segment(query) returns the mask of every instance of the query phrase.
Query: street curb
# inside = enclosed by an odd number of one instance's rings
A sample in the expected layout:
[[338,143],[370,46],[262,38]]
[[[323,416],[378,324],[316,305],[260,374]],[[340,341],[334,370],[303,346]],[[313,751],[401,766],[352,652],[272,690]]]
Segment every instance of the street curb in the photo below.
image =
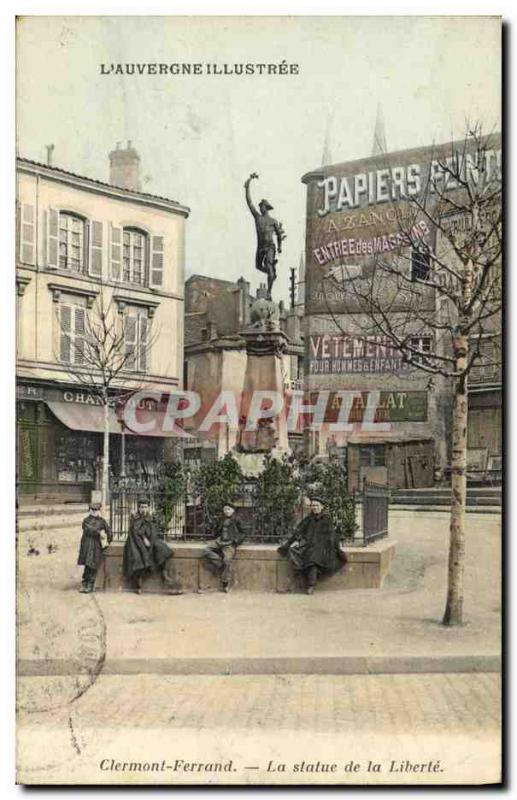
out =
[[[100,674],[107,675],[138,675],[142,674],[183,675],[272,675],[276,674],[311,675],[360,675],[487,672],[496,673],[501,671],[501,657],[497,655],[446,655],[442,656],[406,656],[368,657],[360,656],[236,658],[123,658],[107,659]],[[74,675],[85,671],[84,665],[72,659],[23,659],[18,662],[17,677],[32,677]]]

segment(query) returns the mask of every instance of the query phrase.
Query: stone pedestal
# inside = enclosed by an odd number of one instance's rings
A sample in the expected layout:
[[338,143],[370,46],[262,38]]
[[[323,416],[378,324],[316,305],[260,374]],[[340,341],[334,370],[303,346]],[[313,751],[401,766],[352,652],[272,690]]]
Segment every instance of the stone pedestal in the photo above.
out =
[[[265,454],[270,454],[278,458],[289,451],[286,415],[284,405],[284,384],[282,372],[282,356],[286,350],[289,339],[279,326],[279,315],[277,306],[271,301],[259,295],[250,312],[251,324],[240,332],[246,343],[247,360],[243,385],[241,408],[241,419],[236,450],[236,456],[244,472],[248,474],[256,474],[261,471]],[[273,416],[259,419],[253,430],[247,429],[248,418],[255,397],[255,403],[261,398],[261,408],[266,411],[276,403],[281,403],[281,410]]]

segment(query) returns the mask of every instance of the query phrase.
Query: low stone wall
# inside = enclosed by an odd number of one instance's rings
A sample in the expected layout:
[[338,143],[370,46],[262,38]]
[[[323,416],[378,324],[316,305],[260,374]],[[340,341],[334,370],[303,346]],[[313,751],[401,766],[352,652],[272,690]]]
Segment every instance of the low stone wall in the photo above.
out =
[[[234,591],[276,592],[303,591],[304,587],[299,576],[293,581],[286,559],[280,556],[273,545],[245,544],[238,549],[234,564]],[[371,588],[381,588],[395,551],[395,541],[384,539],[367,547],[345,547],[348,562],[340,572],[318,582],[316,591],[326,591]],[[174,553],[169,569],[177,587],[185,592],[209,591],[220,589],[220,581],[203,562],[202,552],[207,544],[178,542],[171,545]],[[98,569],[96,590],[121,591],[130,589],[122,574],[122,561],[123,543],[112,543],[107,550],[104,566]],[[164,588],[160,577],[152,575],[146,579],[143,588],[145,592],[164,593]]]

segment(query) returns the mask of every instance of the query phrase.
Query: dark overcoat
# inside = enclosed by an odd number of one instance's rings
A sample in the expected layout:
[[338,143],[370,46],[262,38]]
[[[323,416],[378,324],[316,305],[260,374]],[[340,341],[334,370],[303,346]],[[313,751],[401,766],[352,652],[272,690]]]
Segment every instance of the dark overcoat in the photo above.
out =
[[292,536],[278,548],[280,553],[287,556],[296,569],[307,569],[314,566],[325,572],[334,572],[340,569],[347,560],[344,552],[340,550],[338,537],[331,520],[327,514],[316,515],[310,514],[301,521]]
[[245,530],[240,520],[233,516],[228,518],[224,517],[217,521],[214,530],[214,536],[217,545],[224,546],[230,544],[236,547],[242,543],[245,537]]
[[[123,554],[123,572],[126,577],[131,577],[139,573],[159,570],[173,554],[172,550],[159,536],[159,527],[153,515],[142,515],[138,514],[131,515],[128,532],[128,536],[125,543]],[[145,544],[145,540],[149,541],[149,545]]]
[[109,524],[101,517],[96,517],[92,515],[88,515],[82,522],[82,534],[79,551],[78,564],[86,566],[92,569],[97,569],[103,558],[103,552],[100,535],[103,530],[107,533],[108,542],[111,542],[111,532]]

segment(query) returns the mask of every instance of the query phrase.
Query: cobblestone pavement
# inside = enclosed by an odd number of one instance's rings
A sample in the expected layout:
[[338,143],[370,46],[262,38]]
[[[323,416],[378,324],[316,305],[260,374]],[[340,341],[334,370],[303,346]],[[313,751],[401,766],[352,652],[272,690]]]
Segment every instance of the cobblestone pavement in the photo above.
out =
[[[391,759],[439,760],[438,772],[425,776],[427,781],[496,780],[498,771],[500,715],[500,680],[497,674],[419,674],[415,675],[287,676],[100,676],[95,684],[64,711],[48,713],[21,713],[19,723],[19,750],[20,778],[38,782],[42,779],[59,781],[63,774],[72,782],[86,780],[118,782],[121,774],[99,770],[102,759],[158,761],[165,758],[170,765],[179,759],[207,762],[233,758],[231,777],[207,776],[215,782],[256,782],[296,782],[292,774],[266,771],[270,760],[291,764],[296,759],[338,758],[339,763],[354,757],[363,767],[355,777],[341,773],[338,778],[319,774],[316,782],[414,782],[415,775],[366,774],[367,760],[376,759],[388,769]],[[207,782],[206,773],[192,775],[174,771],[153,775],[151,782]],[[20,678],[21,685],[42,682],[50,685],[58,678]],[[122,780],[145,783],[145,778],[131,773]],[[64,764],[55,763],[54,746],[65,759]],[[23,763],[34,765],[28,773],[23,773]]]

